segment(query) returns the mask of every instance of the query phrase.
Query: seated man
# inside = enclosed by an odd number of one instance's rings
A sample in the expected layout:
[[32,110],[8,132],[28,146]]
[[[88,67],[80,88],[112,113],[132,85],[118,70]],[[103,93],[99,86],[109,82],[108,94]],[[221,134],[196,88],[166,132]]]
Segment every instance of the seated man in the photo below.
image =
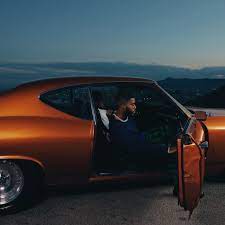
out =
[[113,117],[109,124],[109,128],[111,136],[111,140],[116,147],[125,151],[135,157],[140,158],[146,159],[148,156],[152,158],[158,157],[163,157],[167,158],[168,153],[172,153],[176,151],[176,148],[169,147],[164,144],[154,144],[150,143],[146,137],[145,133],[138,131],[135,120],[132,118],[132,114],[134,114],[136,110],[136,105],[135,98],[128,94],[122,94],[117,96],[117,103],[116,110],[113,115]]

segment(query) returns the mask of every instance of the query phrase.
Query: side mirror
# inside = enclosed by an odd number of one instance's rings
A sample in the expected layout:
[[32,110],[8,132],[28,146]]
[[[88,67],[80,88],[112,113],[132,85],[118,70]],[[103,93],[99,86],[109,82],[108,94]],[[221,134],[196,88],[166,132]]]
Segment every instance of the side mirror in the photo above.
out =
[[194,114],[197,120],[204,121],[207,119],[207,113],[204,111],[195,111],[195,114]]

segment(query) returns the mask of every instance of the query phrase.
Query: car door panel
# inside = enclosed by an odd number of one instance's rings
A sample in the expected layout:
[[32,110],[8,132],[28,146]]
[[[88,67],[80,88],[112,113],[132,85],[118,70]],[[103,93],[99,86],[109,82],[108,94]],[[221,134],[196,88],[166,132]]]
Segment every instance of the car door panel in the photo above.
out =
[[[1,156],[13,156],[17,159],[19,156],[30,157],[37,161],[42,163],[45,169],[45,180],[47,184],[62,184],[83,183],[87,183],[89,177],[94,136],[94,125],[93,121],[79,119],[71,116],[71,117],[67,119],[44,117],[9,117],[0,119],[2,129],[0,133],[1,137]],[[21,126],[21,124],[25,124],[27,126]]]
[[202,186],[204,178],[205,170],[205,150],[198,145],[204,141],[205,141],[204,131],[199,121],[193,119],[191,126],[187,129],[185,133],[177,139],[178,159],[178,184],[179,188],[178,201],[180,205],[186,210],[190,211],[190,215],[198,204],[202,191]]

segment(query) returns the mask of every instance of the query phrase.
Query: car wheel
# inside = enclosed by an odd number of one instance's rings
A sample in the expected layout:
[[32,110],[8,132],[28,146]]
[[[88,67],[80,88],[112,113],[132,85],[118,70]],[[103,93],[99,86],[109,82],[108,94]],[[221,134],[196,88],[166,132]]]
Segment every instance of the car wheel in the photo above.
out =
[[34,202],[37,193],[39,189],[40,179],[35,179],[37,173],[35,173],[35,168],[30,166],[27,168],[23,163],[7,160],[1,160],[0,163],[0,213],[2,214],[13,213],[25,208],[31,203]]

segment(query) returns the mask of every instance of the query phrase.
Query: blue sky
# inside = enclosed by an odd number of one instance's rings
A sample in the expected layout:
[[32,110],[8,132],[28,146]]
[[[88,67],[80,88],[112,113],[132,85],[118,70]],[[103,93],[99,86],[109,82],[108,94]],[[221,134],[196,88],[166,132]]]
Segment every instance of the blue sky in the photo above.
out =
[[205,66],[225,66],[225,0],[219,0],[149,0],[64,0],[41,0],[37,1],[31,0],[0,0],[0,62],[71,62],[110,61],[131,62],[147,64],[152,63],[182,66],[198,67]]

